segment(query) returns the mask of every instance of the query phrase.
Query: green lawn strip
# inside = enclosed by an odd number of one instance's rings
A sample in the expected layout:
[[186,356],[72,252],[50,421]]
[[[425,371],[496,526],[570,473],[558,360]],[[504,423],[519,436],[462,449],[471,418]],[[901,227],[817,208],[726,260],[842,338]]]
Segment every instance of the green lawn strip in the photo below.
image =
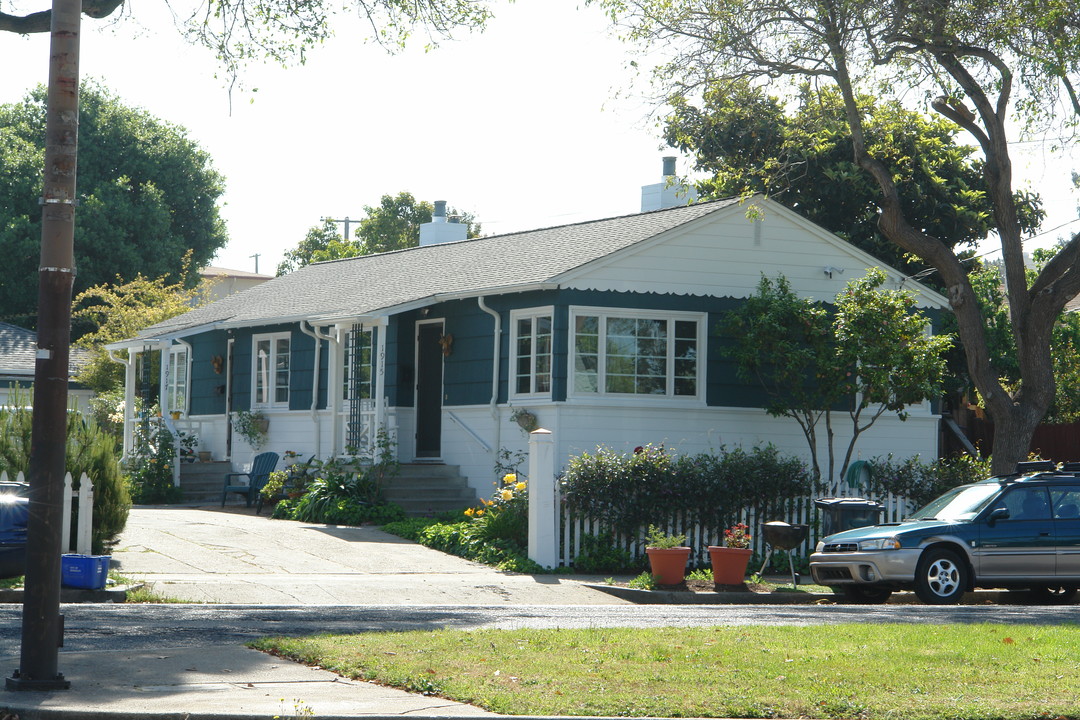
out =
[[580,715],[672,717],[899,718],[906,720],[1009,720],[1080,718],[1080,626],[924,625],[891,624],[800,627],[740,627],[556,630],[495,630],[380,633],[302,638],[264,638],[251,646],[350,677],[448,698],[508,715]]

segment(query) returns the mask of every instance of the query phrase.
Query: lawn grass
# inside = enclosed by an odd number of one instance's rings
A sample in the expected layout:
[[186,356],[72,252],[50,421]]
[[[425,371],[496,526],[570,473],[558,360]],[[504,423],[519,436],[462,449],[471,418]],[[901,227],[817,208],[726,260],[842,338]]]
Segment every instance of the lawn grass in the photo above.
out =
[[1015,720],[1080,718],[1080,626],[926,625],[845,625],[804,627],[738,627],[554,630],[497,630],[378,633],[307,638],[265,638],[252,646],[355,678],[457,700],[507,715],[589,715],[642,717],[851,718],[921,720]]

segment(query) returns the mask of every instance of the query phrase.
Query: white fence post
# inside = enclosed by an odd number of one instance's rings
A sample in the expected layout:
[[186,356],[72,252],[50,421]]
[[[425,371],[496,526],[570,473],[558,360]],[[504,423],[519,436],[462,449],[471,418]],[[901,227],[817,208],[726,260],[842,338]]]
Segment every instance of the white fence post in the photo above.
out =
[[73,485],[73,480],[70,473],[66,473],[64,480],[64,489],[62,494],[63,500],[62,502],[63,506],[61,520],[62,527],[61,554],[70,552],[71,520]]
[[554,444],[551,431],[541,428],[529,433],[529,498],[528,521],[528,555],[530,559],[545,568],[557,567],[558,563],[558,547],[556,489],[554,461]]
[[85,473],[81,475],[79,491],[73,491],[73,479],[70,473],[66,473],[64,481],[61,550],[61,554],[70,552],[71,532],[72,497],[79,497],[79,509],[76,530],[76,553],[90,556],[92,547],[92,523],[94,494],[92,481]]
[[90,556],[92,547],[92,525],[94,494],[93,483],[87,474],[83,473],[80,479],[80,487],[78,492],[79,502],[79,508],[77,524],[76,545],[77,553]]

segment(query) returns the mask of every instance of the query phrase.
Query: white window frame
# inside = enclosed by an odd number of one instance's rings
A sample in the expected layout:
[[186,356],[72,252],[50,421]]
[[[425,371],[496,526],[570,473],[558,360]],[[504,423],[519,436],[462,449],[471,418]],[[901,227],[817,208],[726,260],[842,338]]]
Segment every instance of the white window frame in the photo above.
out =
[[[289,404],[291,377],[292,333],[286,332],[258,334],[252,336],[251,408],[281,408],[288,409]],[[284,399],[278,399],[279,391],[277,360],[278,356],[278,343],[281,339],[289,342],[288,357],[288,365],[285,370],[287,377],[284,387]],[[265,364],[260,368],[259,343],[268,342],[270,350]],[[267,399],[259,399],[259,376],[262,372]]]
[[[636,401],[640,400],[657,404],[699,405],[705,402],[705,388],[707,361],[706,347],[707,313],[701,312],[644,310],[628,308],[573,306],[569,307],[568,340],[567,399],[585,400],[601,398]],[[662,394],[636,393],[617,393],[605,391],[607,366],[606,347],[607,325],[609,318],[628,318],[650,320],[662,320],[668,322],[666,364],[666,392]],[[675,383],[675,341],[674,323],[680,321],[696,322],[695,395],[676,395],[674,391]],[[597,391],[577,390],[577,318],[587,316],[598,317]]]
[[[190,354],[187,347],[180,345],[172,345],[169,350],[169,362],[166,380],[165,412],[178,411],[187,414],[190,388]],[[181,402],[177,403],[178,395],[182,391]]]
[[[516,399],[524,398],[551,399],[554,374],[554,307],[544,307],[512,310],[510,314],[511,333],[509,359],[510,364],[509,379],[509,396]],[[552,324],[548,357],[548,387],[547,391],[536,389],[537,381],[537,362],[536,320],[540,318],[547,318]],[[529,381],[530,388],[528,392],[518,392],[518,344],[520,337],[518,333],[518,325],[520,320],[531,320],[531,339]]]

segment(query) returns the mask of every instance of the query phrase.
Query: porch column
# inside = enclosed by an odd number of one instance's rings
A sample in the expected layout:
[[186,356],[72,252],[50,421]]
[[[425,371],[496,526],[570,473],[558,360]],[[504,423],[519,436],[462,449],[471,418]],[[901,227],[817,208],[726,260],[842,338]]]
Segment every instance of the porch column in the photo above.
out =
[[136,354],[133,348],[127,348],[127,360],[125,364],[125,386],[123,432],[123,458],[126,459],[130,457],[134,449],[134,435],[136,418],[135,411],[136,385],[137,381],[136,366]]
[[372,441],[376,443],[378,430],[385,429],[385,404],[386,400],[385,392],[386,339],[388,323],[384,317],[375,324],[376,334],[376,355],[375,360],[377,364],[376,370],[374,398],[375,403],[375,426]]

